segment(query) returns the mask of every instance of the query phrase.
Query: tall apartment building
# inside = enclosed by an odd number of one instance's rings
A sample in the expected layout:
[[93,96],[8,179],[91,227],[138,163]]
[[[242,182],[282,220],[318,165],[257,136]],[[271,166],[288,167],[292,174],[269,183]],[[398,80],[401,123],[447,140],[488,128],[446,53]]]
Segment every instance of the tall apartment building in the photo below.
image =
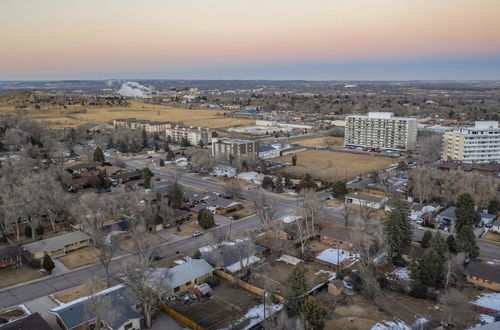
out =
[[185,137],[189,141],[191,145],[198,145],[201,141],[204,145],[208,145],[211,141],[212,137],[212,132],[209,128],[193,127],[188,127],[177,126],[171,127],[166,129],[165,132],[166,136],[170,136],[171,140],[175,142],[180,143]]
[[222,138],[213,138],[212,141],[212,156],[218,159],[223,159],[227,160],[234,159],[258,159],[259,151],[259,146],[257,141],[249,140],[238,139]]
[[166,129],[171,127],[171,123],[166,122],[143,120],[132,118],[125,119],[117,119],[113,120],[113,125],[115,128],[122,127],[134,130],[141,130],[145,129],[149,133],[157,133],[164,132]]
[[465,127],[457,128],[444,134],[443,141],[442,160],[450,160],[461,161],[465,163],[482,162],[480,163],[500,162],[500,129],[498,121],[476,121],[474,127]]
[[412,150],[416,148],[417,130],[417,120],[413,118],[394,117],[394,114],[389,112],[369,112],[367,116],[359,115],[348,116],[346,119],[345,136],[344,142],[345,146],[357,146],[375,148],[401,150]]

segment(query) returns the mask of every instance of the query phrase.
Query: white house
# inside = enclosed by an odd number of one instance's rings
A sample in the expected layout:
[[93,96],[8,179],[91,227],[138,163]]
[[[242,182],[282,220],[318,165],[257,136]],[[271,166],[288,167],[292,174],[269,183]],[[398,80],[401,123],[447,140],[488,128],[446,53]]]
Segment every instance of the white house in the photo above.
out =
[[366,206],[371,208],[378,209],[382,208],[387,201],[388,201],[388,197],[382,196],[361,192],[355,192],[349,194],[345,196],[345,200],[349,203],[353,204],[358,205]]

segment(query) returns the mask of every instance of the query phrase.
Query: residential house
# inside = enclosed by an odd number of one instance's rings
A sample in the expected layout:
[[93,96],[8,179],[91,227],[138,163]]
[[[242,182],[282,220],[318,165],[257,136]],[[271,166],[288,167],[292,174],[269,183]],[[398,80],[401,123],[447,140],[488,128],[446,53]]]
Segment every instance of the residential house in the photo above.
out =
[[437,204],[432,204],[428,205],[424,204],[414,204],[410,209],[410,219],[411,219],[417,222],[422,222],[431,219],[433,214],[435,214],[440,208],[441,207]]
[[171,296],[179,294],[199,284],[204,283],[213,275],[214,268],[203,259],[190,259],[190,260],[176,266],[169,268],[158,268],[154,270],[152,274],[151,283],[159,283],[164,282],[167,288],[166,291],[161,293],[162,295]]
[[76,165],[68,166],[66,169],[68,172],[74,175],[79,175],[83,173],[84,172],[94,170],[99,166],[101,165],[100,162],[85,162],[87,163],[74,164]]
[[97,175],[87,175],[89,176],[85,176],[77,178],[73,178],[71,181],[71,186],[75,188],[75,189],[79,189],[92,187],[96,187],[102,184],[102,182],[101,178]]
[[489,225],[493,223],[497,217],[496,214],[490,214],[489,215],[488,210],[484,209],[480,214],[480,223],[483,225]]
[[236,176],[237,172],[236,168],[230,166],[219,164],[220,165],[216,165],[213,169],[213,175],[216,176],[228,177],[231,178]]
[[164,226],[166,227],[170,227],[175,224],[181,224],[185,221],[189,220],[192,216],[191,212],[180,209],[173,209],[171,217],[170,217],[164,222]]
[[466,270],[467,280],[477,286],[478,286],[496,291],[500,291],[500,267],[496,265],[490,265],[485,263],[475,262],[470,262],[467,266]]
[[208,199],[204,201],[208,205],[207,209],[211,207],[216,210],[215,211],[216,214],[225,214],[239,209],[242,207],[240,202],[231,199],[227,199],[213,195]]
[[233,273],[240,271],[243,268],[245,268],[252,264],[260,261],[263,253],[266,249],[263,247],[255,244],[248,240],[241,240],[234,242],[224,242],[216,246],[211,247],[207,252],[203,248],[199,249],[202,253],[200,257],[212,265],[217,268],[225,269]]
[[0,322],[0,329],[3,330],[52,330],[52,328],[42,317],[39,313],[32,313],[14,320],[7,323],[1,324]]
[[120,183],[125,183],[133,180],[137,180],[141,178],[141,173],[139,170],[136,170],[128,172],[120,173],[111,176],[111,178],[119,182]]
[[56,255],[63,255],[71,251],[84,247],[89,246],[90,242],[90,236],[80,231],[74,231],[62,235],[30,243],[23,245],[23,249],[25,249],[33,256],[31,257],[39,259],[43,258],[45,253],[51,256]]
[[22,257],[21,250],[18,246],[14,246],[9,245],[5,246],[1,246],[0,249],[0,268],[4,268],[10,266],[16,268],[22,266]]
[[323,228],[319,233],[321,241],[322,241],[333,246],[333,247],[348,250],[352,249],[352,245],[353,244],[349,243],[350,239],[350,233],[344,229],[334,228],[330,226],[326,226],[328,227]]
[[362,192],[354,192],[346,195],[345,198],[347,202],[356,205],[364,206],[369,207],[375,209],[381,209],[386,202],[388,201],[388,197],[380,195],[371,194]]
[[[124,285],[117,285],[97,293],[96,296],[104,296],[109,297],[111,304],[107,308],[102,321],[108,329],[119,330],[136,330],[141,329],[141,321],[143,317],[138,308],[139,303],[132,298],[133,295],[128,291]],[[67,330],[76,329],[80,330],[87,329],[92,329],[95,327],[96,317],[95,313],[87,302],[91,298],[84,297],[62,305],[51,310],[50,313],[54,314],[58,325],[63,329]],[[108,320],[106,316],[108,313],[111,315]]]
[[500,218],[499,218],[495,220],[491,223],[491,227],[490,231],[493,232],[500,234]]
[[456,207],[454,206],[450,206],[442,212],[437,215],[436,218],[436,222],[446,225],[450,225],[455,223],[457,219],[456,212]]

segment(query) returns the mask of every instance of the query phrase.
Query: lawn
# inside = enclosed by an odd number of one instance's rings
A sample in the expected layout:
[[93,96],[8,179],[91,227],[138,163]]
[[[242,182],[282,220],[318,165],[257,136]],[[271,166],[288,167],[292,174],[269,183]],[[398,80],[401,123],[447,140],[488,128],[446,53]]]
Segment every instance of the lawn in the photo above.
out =
[[0,288],[4,288],[21,283],[35,279],[44,276],[38,269],[35,269],[27,265],[22,266],[22,267],[15,269],[9,267],[0,269],[0,279],[2,279],[0,282]]
[[323,147],[342,146],[344,142],[343,138],[341,137],[333,137],[327,136],[329,137],[320,137],[308,139],[294,141],[293,144],[296,144],[301,146],[312,147]]
[[57,259],[64,264],[67,268],[72,269],[99,262],[99,260],[96,249],[92,247],[86,247],[71,252]]
[[[67,303],[82,297],[89,296],[90,294],[87,284],[83,284],[60,292],[52,295],[53,298],[62,303]],[[104,290],[107,286],[105,282],[100,280],[96,280],[98,281],[93,281],[92,285],[95,286],[94,292],[98,292]]]
[[[223,114],[229,115],[231,112],[208,110],[195,110],[179,108],[163,105],[156,105],[148,104],[137,101],[131,101],[130,106],[126,107],[92,106],[85,106],[86,112],[76,112],[83,107],[79,105],[67,106],[67,110],[59,106],[42,106],[41,110],[28,109],[27,117],[40,121],[50,121],[52,128],[74,127],[90,121],[108,122],[120,118],[133,118],[160,121],[169,121],[183,124],[189,126],[199,126],[213,128],[224,128],[234,126],[253,124],[255,120],[242,119],[223,116]],[[0,106],[0,112],[14,112],[14,106]]]
[[[333,181],[338,180],[343,180],[386,167],[394,162],[394,159],[366,155],[362,155],[342,152],[336,152],[312,150],[307,150],[297,154],[297,166],[289,166],[280,170],[297,177],[303,176],[305,173],[309,173],[318,179],[329,180]],[[289,155],[275,159],[277,161],[292,162],[292,155]]]
[[168,231],[176,235],[181,236],[191,236],[192,233],[196,231],[204,231],[204,230],[198,223],[196,219],[191,219],[188,221],[184,221],[180,226],[181,231],[177,231],[176,225],[166,229],[168,230]]
[[487,241],[488,241],[496,243],[500,243],[500,234],[499,234],[492,232],[488,232],[484,234],[484,236],[480,239]]

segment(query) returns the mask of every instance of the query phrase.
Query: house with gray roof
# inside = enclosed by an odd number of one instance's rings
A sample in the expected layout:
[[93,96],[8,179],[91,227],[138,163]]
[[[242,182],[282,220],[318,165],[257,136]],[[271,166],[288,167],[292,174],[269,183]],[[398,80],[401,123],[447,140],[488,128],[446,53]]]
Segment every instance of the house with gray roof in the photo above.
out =
[[347,203],[364,206],[376,209],[381,209],[388,200],[388,197],[382,195],[378,195],[361,192],[354,192],[346,195],[345,199]]
[[90,242],[90,236],[86,234],[81,231],[74,231],[62,235],[30,243],[23,245],[23,249],[27,250],[32,256],[34,258],[40,259],[43,258],[46,252],[49,256],[54,256],[63,255],[71,251],[84,247],[89,246]]
[[444,224],[448,225],[453,224],[457,220],[456,211],[456,207],[454,206],[450,206],[442,212],[437,215],[436,217],[436,221],[442,224]]
[[202,253],[200,257],[215,267],[226,269],[232,272],[235,270],[240,270],[242,265],[244,269],[251,264],[260,261],[260,256],[267,249],[248,240],[238,240],[234,242],[223,242],[216,246],[201,248],[199,249]]
[[[106,313],[103,313],[103,321],[107,327],[114,330],[137,329],[141,329],[141,320],[144,316],[137,311],[138,302],[123,284],[106,289],[96,294],[95,296],[104,296],[109,297],[110,303],[106,308]],[[89,301],[90,297],[83,297],[50,310],[50,312],[56,316],[56,321],[61,328],[69,330],[74,329],[90,329],[95,326],[96,318],[95,312],[90,306]]]

